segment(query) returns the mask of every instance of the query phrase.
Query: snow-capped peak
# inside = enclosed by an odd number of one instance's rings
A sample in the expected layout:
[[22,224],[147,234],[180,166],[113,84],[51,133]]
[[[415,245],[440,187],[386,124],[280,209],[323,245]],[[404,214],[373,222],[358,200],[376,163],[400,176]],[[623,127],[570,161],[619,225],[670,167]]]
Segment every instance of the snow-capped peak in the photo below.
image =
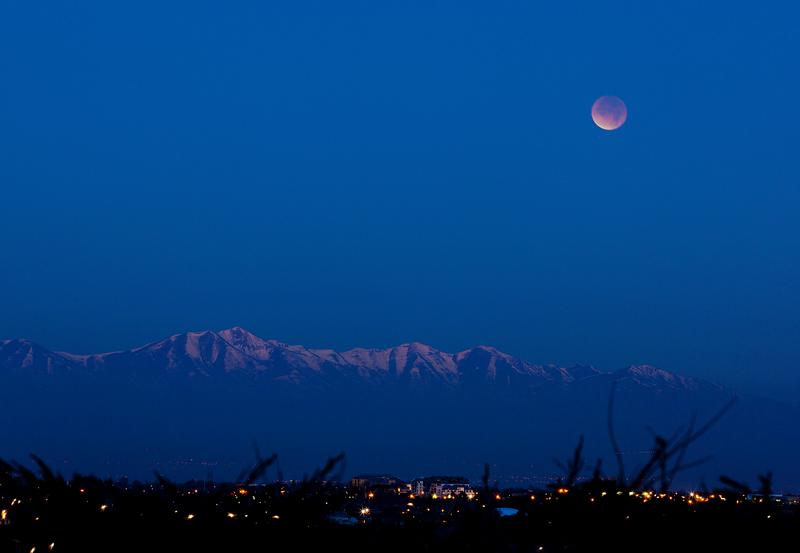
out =
[[156,374],[162,371],[208,376],[237,372],[272,380],[297,382],[322,378],[323,381],[382,381],[438,382],[450,385],[489,385],[537,387],[549,383],[565,385],[599,376],[622,379],[650,388],[672,388],[695,389],[704,382],[647,365],[633,366],[615,373],[604,373],[590,366],[565,367],[533,364],[487,345],[478,346],[454,354],[439,350],[425,343],[411,342],[383,349],[369,348],[356,348],[341,352],[331,349],[313,349],[262,338],[238,326],[219,331],[203,330],[177,334],[132,350],[92,355],[77,355],[50,351],[26,340],[0,340],[0,370],[29,370],[48,373],[63,370],[105,371]]

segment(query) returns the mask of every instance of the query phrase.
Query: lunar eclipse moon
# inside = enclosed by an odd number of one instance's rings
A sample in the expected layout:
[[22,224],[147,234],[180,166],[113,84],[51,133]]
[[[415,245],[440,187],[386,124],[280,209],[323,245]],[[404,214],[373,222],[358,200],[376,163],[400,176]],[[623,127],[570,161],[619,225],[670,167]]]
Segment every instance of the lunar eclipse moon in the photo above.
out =
[[615,96],[601,96],[593,103],[591,112],[594,123],[600,128],[607,131],[612,131],[621,127],[625,122],[627,118],[627,108],[624,102],[619,98]]

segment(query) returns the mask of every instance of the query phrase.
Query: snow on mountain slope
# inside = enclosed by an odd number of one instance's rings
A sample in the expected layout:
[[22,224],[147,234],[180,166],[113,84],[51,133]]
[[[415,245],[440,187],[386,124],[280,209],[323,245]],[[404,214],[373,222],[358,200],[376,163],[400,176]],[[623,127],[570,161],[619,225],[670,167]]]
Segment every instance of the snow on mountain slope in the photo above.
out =
[[294,374],[294,378],[299,378],[306,372],[319,373],[327,365],[335,365],[340,364],[333,353],[311,350],[303,346],[286,344],[275,340],[265,340],[238,326],[227,330],[219,331],[219,336],[232,346],[250,357],[259,361],[262,369],[272,373],[280,373],[286,375]]
[[623,383],[628,382],[632,382],[638,385],[653,389],[653,388],[696,391],[703,389],[706,390],[720,390],[723,388],[716,384],[699,379],[680,375],[649,365],[633,365],[614,373],[614,377]]
[[454,386],[484,386],[489,385],[534,388],[547,384],[566,385],[599,376],[618,379],[648,388],[697,390],[702,387],[715,386],[700,380],[682,376],[647,365],[632,366],[615,373],[605,373],[590,366],[563,367],[530,363],[489,346],[479,346],[453,354],[416,342],[383,349],[357,348],[342,352],[329,349],[313,349],[260,338],[239,326],[220,331],[203,331],[183,333],[130,350],[100,354],[82,355],[50,351],[27,340],[0,340],[0,371],[51,374],[68,371],[119,373],[130,371],[138,375],[157,374],[184,374],[194,377],[211,377],[229,374],[239,374],[254,378],[298,383],[342,381],[439,383]]
[[414,342],[386,349],[371,349],[357,348],[344,352],[340,355],[344,361],[357,369],[358,374],[368,377],[377,373],[378,376],[391,376],[403,379],[420,379],[424,380],[437,379],[450,383],[454,383],[458,381],[457,365],[453,355],[439,351],[427,345]]
[[0,341],[0,370],[4,369],[10,371],[26,371],[38,374],[55,374],[68,371],[74,368],[74,364],[62,355],[51,351],[25,339]]

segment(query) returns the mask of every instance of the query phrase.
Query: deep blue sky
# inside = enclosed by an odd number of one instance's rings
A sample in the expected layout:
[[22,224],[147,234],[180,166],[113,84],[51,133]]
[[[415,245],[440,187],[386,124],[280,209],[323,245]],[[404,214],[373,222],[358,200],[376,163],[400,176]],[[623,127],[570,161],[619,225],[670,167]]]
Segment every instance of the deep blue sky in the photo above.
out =
[[[800,387],[800,222],[798,9],[789,2],[632,1],[628,2],[310,2],[301,0],[242,3],[120,1],[42,2],[4,0],[0,13],[0,337],[26,336],[54,348],[83,352],[131,347],[182,330],[242,325],[265,337],[320,347],[384,346],[417,339],[451,351],[486,342],[536,362],[592,363],[608,369],[642,361],[789,399]],[[628,123],[610,134],[593,126],[588,112],[595,97],[616,94],[628,103]]]

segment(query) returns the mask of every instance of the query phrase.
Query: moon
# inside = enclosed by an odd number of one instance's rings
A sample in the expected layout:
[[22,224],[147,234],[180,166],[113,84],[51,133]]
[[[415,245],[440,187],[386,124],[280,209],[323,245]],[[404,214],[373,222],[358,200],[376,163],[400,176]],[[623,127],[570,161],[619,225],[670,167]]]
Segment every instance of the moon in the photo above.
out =
[[624,102],[619,98],[615,96],[601,96],[593,103],[591,113],[594,123],[600,128],[607,131],[612,131],[621,127],[625,122],[627,118],[627,108]]

